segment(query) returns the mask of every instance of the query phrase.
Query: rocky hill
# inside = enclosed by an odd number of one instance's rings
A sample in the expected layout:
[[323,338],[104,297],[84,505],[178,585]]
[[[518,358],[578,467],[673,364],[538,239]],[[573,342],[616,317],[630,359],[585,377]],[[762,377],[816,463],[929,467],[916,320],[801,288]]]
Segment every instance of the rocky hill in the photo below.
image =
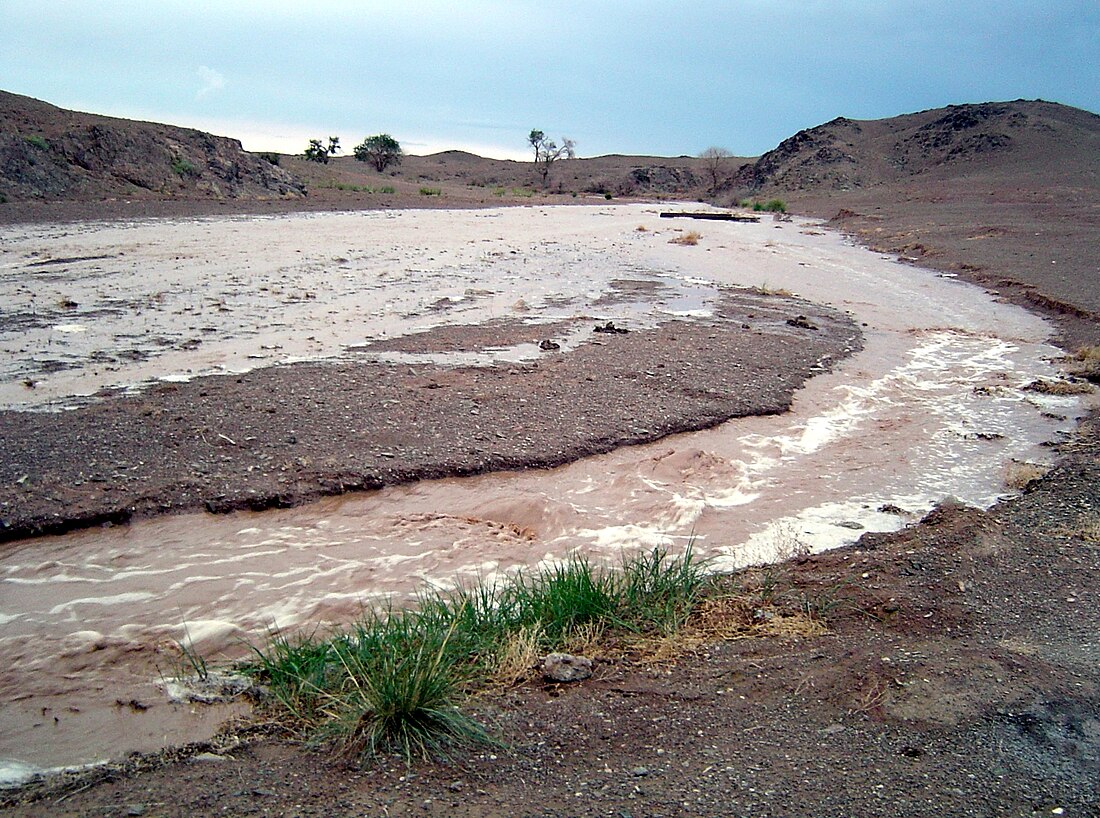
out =
[[1050,102],[1021,100],[950,106],[881,120],[862,121],[840,118],[795,134],[751,164],[743,165],[721,200],[726,204],[746,198],[780,197],[797,211],[822,217],[875,249],[973,281],[1057,319],[1065,347],[1100,345],[1100,153],[1100,115]]
[[89,200],[113,197],[169,199],[180,198],[237,198],[252,199],[302,196],[303,185],[281,167],[243,150],[239,141],[194,130],[167,125],[133,121],[69,111],[31,98],[0,91],[0,201]]
[[951,106],[881,120],[857,121],[841,117],[795,134],[738,172],[734,185],[748,190],[781,189],[786,191],[845,190],[904,183],[920,175],[943,179],[977,175],[1077,176],[1082,182],[1097,186],[1100,151],[1100,116],[1052,102],[1020,100]]

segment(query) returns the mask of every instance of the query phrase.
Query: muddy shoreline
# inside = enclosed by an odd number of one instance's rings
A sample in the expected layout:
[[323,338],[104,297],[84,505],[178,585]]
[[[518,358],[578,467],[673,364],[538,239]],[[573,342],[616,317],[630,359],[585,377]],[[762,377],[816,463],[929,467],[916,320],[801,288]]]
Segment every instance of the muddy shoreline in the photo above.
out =
[[[105,395],[74,411],[55,412],[0,411],[0,443],[7,454],[0,468],[0,541],[204,508],[215,513],[297,505],[321,497],[440,477],[557,466],[586,456],[683,432],[705,429],[736,417],[784,412],[801,384],[861,347],[859,328],[844,314],[793,298],[727,291],[713,319],[673,320],[657,328],[615,333],[595,333],[597,322],[575,322],[590,339],[569,351],[547,351],[538,361],[480,367],[343,361],[292,364],[153,386],[136,395]],[[520,342],[537,343],[555,328],[561,333],[577,327],[548,327],[511,321],[481,327],[467,342],[455,342],[455,328],[443,328],[364,348],[372,352],[468,351]]]

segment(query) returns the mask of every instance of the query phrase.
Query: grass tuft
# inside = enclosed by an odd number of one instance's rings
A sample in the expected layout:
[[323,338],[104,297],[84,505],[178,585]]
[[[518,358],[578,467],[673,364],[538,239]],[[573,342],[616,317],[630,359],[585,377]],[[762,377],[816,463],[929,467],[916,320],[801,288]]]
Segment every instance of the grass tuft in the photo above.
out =
[[484,728],[462,709],[463,702],[480,691],[505,689],[531,678],[544,654],[559,650],[592,656],[641,655],[671,658],[717,637],[816,635],[821,632],[833,598],[792,600],[782,588],[759,592],[733,589],[729,578],[711,576],[689,547],[682,556],[673,557],[659,548],[626,559],[615,569],[593,565],[581,555],[492,583],[481,582],[447,591],[424,592],[410,609],[367,612],[353,627],[323,637],[271,635],[266,646],[253,648],[255,657],[245,671],[268,685],[272,714],[312,740],[328,742],[352,759],[395,751],[407,759],[451,756],[458,748],[494,742]]
[[694,246],[698,244],[700,238],[702,238],[702,234],[696,231],[688,231],[677,237],[670,239],[669,243],[688,246]]

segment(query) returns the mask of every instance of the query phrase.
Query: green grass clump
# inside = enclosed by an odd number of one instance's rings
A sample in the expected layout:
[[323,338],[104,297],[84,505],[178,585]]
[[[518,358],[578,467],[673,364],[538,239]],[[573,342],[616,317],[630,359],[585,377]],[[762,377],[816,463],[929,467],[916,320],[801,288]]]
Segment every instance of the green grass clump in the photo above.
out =
[[25,142],[41,150],[48,150],[48,143],[46,139],[39,135],[28,135],[24,137]]
[[195,175],[197,172],[195,166],[188,160],[182,157],[178,157],[172,161],[172,171],[182,178]]
[[393,751],[410,758],[449,755],[455,748],[493,741],[482,727],[459,707],[467,696],[479,690],[513,683],[529,676],[540,655],[554,650],[599,649],[599,644],[671,636],[685,623],[699,597],[705,580],[705,569],[689,550],[682,558],[671,558],[659,548],[624,562],[618,571],[594,566],[581,556],[529,573],[519,572],[507,580],[423,593],[411,609],[369,612],[351,628],[325,637],[272,635],[266,647],[253,647],[255,657],[245,669],[268,685],[275,713],[307,735],[333,742],[343,753],[355,757]]
[[379,189],[378,193],[387,194],[393,194],[396,192],[395,187],[391,186],[384,186]]
[[753,203],[753,210],[757,212],[764,212],[787,213],[787,208],[786,203],[782,200],[777,198],[764,202],[757,201]]
[[419,194],[423,196],[442,196],[442,188],[421,187],[419,190]]

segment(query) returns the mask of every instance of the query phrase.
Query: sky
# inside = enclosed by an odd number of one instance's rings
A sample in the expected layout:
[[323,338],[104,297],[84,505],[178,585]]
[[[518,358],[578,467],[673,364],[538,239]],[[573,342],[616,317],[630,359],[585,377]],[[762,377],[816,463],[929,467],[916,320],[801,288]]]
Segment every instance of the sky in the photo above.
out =
[[237,0],[0,0],[0,89],[88,112],[188,126],[239,138],[247,149],[301,153],[310,138],[340,137],[345,153],[369,134],[391,133],[409,154],[461,149],[499,158],[529,159],[527,136],[533,128],[574,140],[580,157],[607,154],[694,155],[714,145],[740,156],[757,156],[796,132],[840,116],[870,120],[957,103],[1043,98],[1100,113],[1100,0],[694,0],[686,2],[647,0],[389,0]]

